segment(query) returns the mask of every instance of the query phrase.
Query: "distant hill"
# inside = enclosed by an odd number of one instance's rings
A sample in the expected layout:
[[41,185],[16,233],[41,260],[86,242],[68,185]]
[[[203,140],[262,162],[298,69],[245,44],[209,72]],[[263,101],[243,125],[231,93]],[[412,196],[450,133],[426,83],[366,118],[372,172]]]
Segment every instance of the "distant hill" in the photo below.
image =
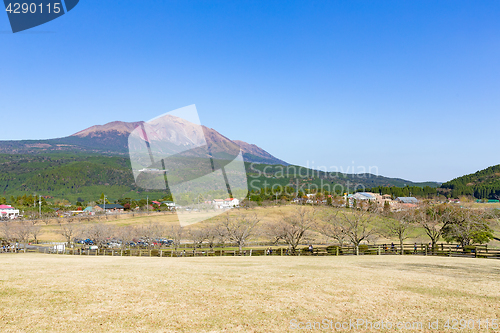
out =
[[[134,129],[145,122],[126,122],[116,121],[102,125],[97,125],[86,129],[67,137],[54,139],[42,140],[0,141],[0,153],[15,154],[35,154],[52,152],[95,153],[111,155],[123,155],[128,153],[128,136]],[[287,165],[289,164],[273,156],[263,149],[255,145],[240,141],[232,141],[213,129],[202,126],[206,138],[211,140],[212,144],[224,146],[229,142],[240,146],[245,161],[250,163],[253,162],[265,164],[278,164]]]
[[500,199],[500,165],[495,165],[475,173],[459,177],[442,184],[441,189],[451,197],[456,197],[466,195],[474,196],[478,199]]

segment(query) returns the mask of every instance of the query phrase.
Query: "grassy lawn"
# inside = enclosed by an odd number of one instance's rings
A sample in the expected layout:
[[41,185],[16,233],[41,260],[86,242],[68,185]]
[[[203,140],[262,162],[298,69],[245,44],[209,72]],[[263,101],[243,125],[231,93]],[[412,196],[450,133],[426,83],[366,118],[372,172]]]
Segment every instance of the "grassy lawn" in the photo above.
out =
[[[290,331],[290,321],[295,319],[299,322],[330,320],[334,322],[359,319],[410,322],[440,320],[440,333],[446,319],[500,319],[500,261],[479,259],[422,257],[417,256],[303,257],[223,257],[187,258],[88,257],[34,254],[1,254],[0,262],[0,332],[259,332],[279,332]],[[371,330],[361,329],[357,332],[366,332]]]

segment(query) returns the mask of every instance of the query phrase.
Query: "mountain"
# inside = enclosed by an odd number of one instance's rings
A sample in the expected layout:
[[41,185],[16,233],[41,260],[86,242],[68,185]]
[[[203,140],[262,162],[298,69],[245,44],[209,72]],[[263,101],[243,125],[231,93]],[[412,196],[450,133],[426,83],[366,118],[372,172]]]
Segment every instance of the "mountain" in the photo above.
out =
[[[93,126],[78,132],[70,136],[56,139],[42,140],[0,141],[0,153],[15,154],[28,154],[54,152],[89,153],[94,153],[112,155],[123,155],[128,153],[128,138],[130,133],[136,128],[144,124],[144,122],[127,122],[116,121],[105,124]],[[240,146],[245,161],[250,163],[275,164],[288,165],[288,163],[277,158],[258,146],[237,140],[232,141],[213,129],[202,126],[206,139],[214,146],[222,150],[229,145],[233,145]]]
[[[139,133],[136,137],[138,143],[145,143],[140,131],[133,132],[140,126],[148,137],[149,145],[157,145],[156,153],[176,149],[180,146],[199,145],[203,140],[198,126],[196,135],[192,135],[195,129],[191,123],[173,119],[162,124],[153,122],[114,122],[103,125],[96,125],[64,138],[44,140],[0,141],[0,197],[21,196],[35,193],[61,199],[67,199],[72,202],[94,200],[105,191],[110,198],[141,198],[147,195],[162,197],[165,193],[144,190],[136,184],[128,151],[130,133]],[[357,174],[327,173],[289,164],[275,157],[256,145],[237,140],[231,140],[215,130],[207,127],[202,127],[204,138],[211,154],[218,161],[224,162],[231,159],[242,150],[247,173],[249,190],[257,190],[261,188],[271,188],[276,185],[289,186],[302,189],[330,187],[334,191],[341,193],[362,188],[384,187],[425,186],[438,187],[438,183],[416,183],[406,180],[366,174]],[[188,153],[194,150],[195,158],[200,157],[204,150],[189,149]],[[175,129],[175,136],[167,130],[168,125]]]
[[475,173],[459,177],[445,183],[441,187],[442,191],[452,197],[456,197],[464,195],[468,195],[473,196],[478,199],[500,199],[500,165],[495,165],[479,171]]

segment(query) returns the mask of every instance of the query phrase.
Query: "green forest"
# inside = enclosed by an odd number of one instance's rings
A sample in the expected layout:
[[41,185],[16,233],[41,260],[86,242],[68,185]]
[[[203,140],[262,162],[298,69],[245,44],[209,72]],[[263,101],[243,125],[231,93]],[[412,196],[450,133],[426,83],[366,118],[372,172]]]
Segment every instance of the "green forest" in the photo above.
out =
[[442,184],[441,188],[447,190],[450,197],[456,198],[463,195],[472,196],[478,199],[500,199],[500,165],[495,165],[475,173],[456,178],[446,183]]
[[[135,183],[128,156],[106,156],[101,154],[57,152],[51,152],[43,154],[0,154],[0,198],[36,196],[40,195],[52,199],[65,199],[72,203],[97,200],[101,193],[105,193],[113,202],[125,198],[142,199],[148,196],[161,198],[168,194],[163,191],[149,191],[139,187]],[[261,189],[283,190],[288,186],[301,192],[326,192],[340,194],[379,187],[398,188],[408,186],[413,186],[417,188],[436,188],[438,183],[414,183],[401,179],[390,178],[368,174],[353,174],[329,173],[292,165],[288,166],[250,163],[245,163],[247,174],[249,191],[262,193]]]

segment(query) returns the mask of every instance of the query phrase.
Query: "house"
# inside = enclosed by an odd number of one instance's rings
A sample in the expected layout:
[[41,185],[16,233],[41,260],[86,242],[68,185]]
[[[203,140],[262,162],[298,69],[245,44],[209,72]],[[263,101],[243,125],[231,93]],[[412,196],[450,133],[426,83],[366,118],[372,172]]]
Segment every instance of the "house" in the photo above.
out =
[[93,211],[93,207],[89,206],[87,207],[83,210],[84,215],[85,214],[92,215],[95,215],[95,212]]
[[163,204],[170,208],[175,208],[176,206],[176,204],[172,201],[163,201],[162,204]]
[[93,210],[97,212],[101,212],[104,211],[105,208],[106,212],[122,212],[124,211],[124,207],[122,205],[118,204],[107,204],[105,205],[97,205],[93,207]]
[[19,217],[19,210],[15,209],[15,208],[8,205],[0,205],[0,217],[3,218],[15,219],[15,218]]
[[214,208],[219,209],[225,208],[224,207],[224,200],[220,199],[214,199],[213,202]]
[[239,207],[239,203],[240,203],[238,199],[234,198],[228,198],[224,200],[224,203],[226,207],[231,208],[235,207]]

